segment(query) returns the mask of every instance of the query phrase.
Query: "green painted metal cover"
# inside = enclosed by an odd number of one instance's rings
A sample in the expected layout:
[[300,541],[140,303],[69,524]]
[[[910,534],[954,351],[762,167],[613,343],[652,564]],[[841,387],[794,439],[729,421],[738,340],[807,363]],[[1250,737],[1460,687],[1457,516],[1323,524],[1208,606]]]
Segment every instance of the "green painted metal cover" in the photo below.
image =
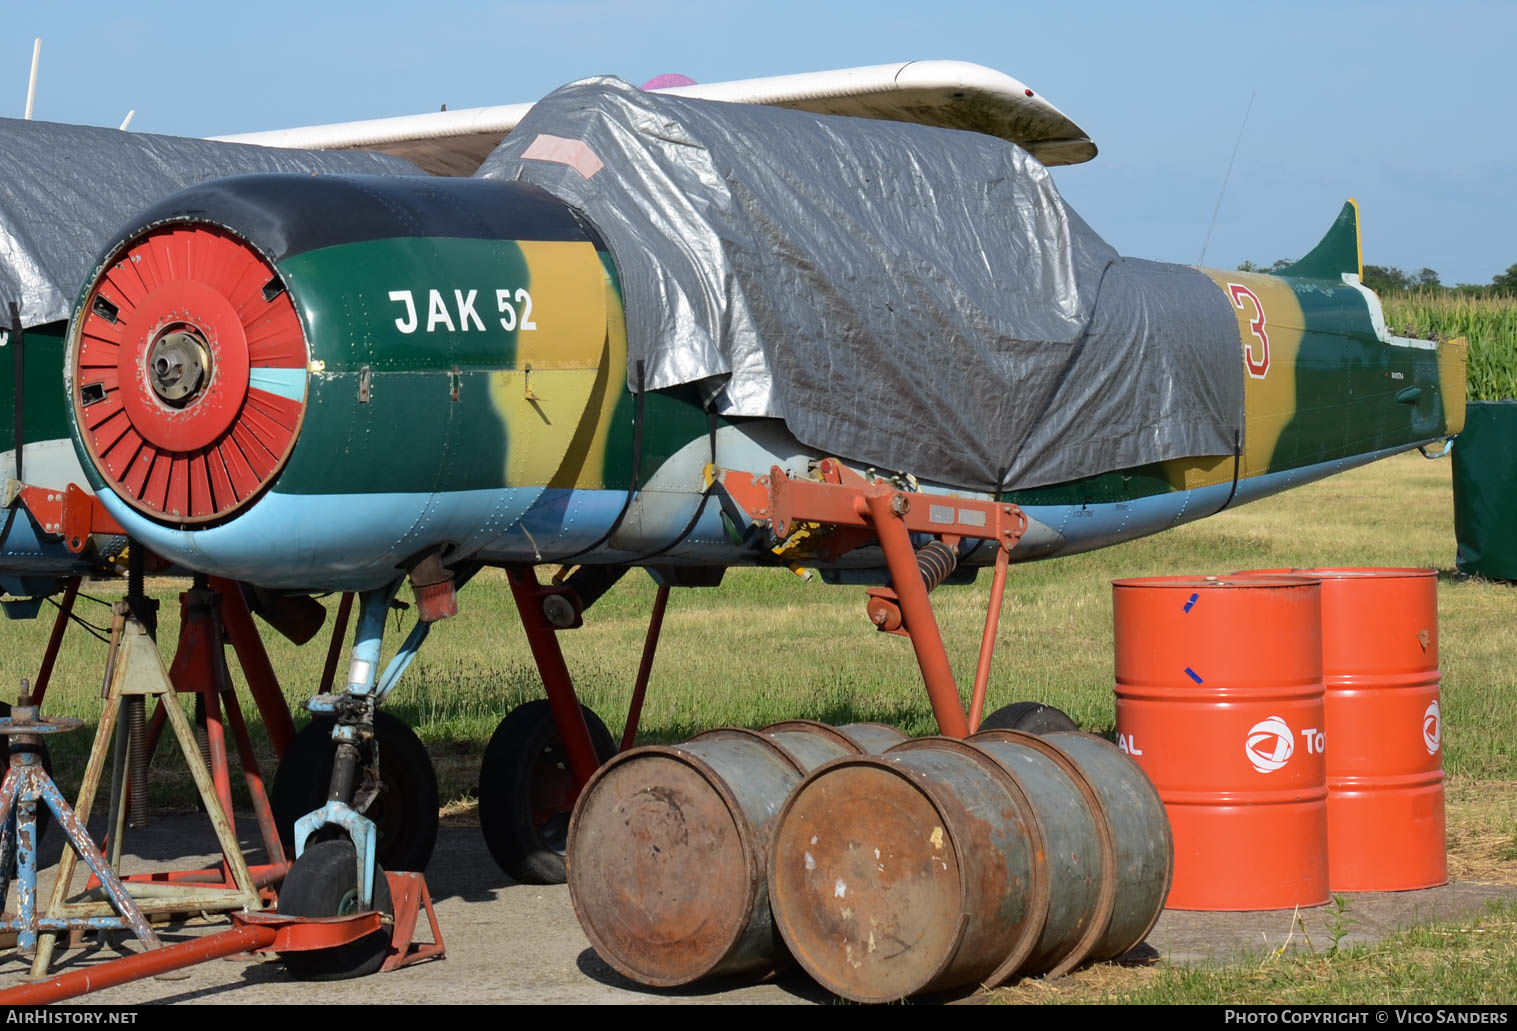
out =
[[1453,447],[1453,482],[1455,530],[1457,542],[1457,569],[1490,579],[1517,580],[1517,400],[1468,402],[1465,427]]

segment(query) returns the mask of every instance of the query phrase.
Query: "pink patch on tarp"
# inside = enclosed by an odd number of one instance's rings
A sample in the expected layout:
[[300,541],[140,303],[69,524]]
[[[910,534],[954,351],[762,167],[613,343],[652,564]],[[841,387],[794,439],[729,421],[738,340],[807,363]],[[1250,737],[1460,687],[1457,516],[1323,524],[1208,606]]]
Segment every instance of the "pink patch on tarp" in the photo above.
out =
[[679,73],[664,73],[653,78],[642,85],[641,89],[645,91],[653,91],[676,87],[697,85],[696,81]]
[[538,134],[522,155],[522,159],[557,163],[571,167],[587,180],[599,172],[605,165],[585,142],[546,134]]

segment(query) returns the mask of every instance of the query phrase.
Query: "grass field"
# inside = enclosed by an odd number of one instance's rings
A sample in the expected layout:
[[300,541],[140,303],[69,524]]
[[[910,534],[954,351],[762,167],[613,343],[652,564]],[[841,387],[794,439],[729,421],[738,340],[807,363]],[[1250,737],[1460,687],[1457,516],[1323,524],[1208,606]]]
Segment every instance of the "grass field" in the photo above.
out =
[[[1172,1004],[1309,1005],[1371,1005],[1404,1006],[1458,1003],[1468,1005],[1512,1005],[1517,976],[1517,906],[1496,903],[1480,916],[1453,924],[1412,928],[1392,935],[1372,945],[1340,946],[1331,926],[1310,933],[1316,939],[1307,951],[1209,966],[1179,966],[1158,962],[1139,965],[1104,964],[1088,967],[1055,984],[1033,979],[992,993],[992,1001],[999,1003]],[[1342,895],[1343,909],[1328,912],[1340,932],[1354,926],[1353,902]]]
[[[1065,708],[1084,728],[1103,734],[1113,730],[1111,579],[1126,576],[1216,573],[1255,567],[1338,565],[1429,566],[1439,568],[1440,639],[1452,874],[1517,884],[1517,703],[1517,587],[1455,578],[1449,464],[1410,453],[1119,548],[1012,568],[991,689],[992,706],[1032,697]],[[935,729],[910,647],[906,640],[873,632],[865,617],[861,589],[826,586],[774,570],[736,570],[721,588],[674,591],[639,737],[642,742],[672,741],[720,725],[753,726],[799,716],[835,723],[879,719],[918,735]],[[415,725],[437,762],[442,798],[467,820],[484,744],[505,711],[542,693],[502,574],[486,570],[461,594],[461,615],[438,626],[387,708]],[[1067,991],[1070,1001],[1128,998],[1144,1001],[1216,1001],[1223,998],[1313,999],[1324,970],[1366,970],[1365,984],[1399,970],[1404,950],[1386,953],[1378,947],[1277,964],[1263,973],[1233,966],[1204,976],[1167,968],[1091,971]],[[650,580],[634,572],[588,613],[586,627],[560,636],[584,700],[620,735],[654,589]],[[1440,996],[1436,978],[1419,989],[1428,998],[1517,998],[1517,919],[1508,911],[1493,915],[1478,934],[1408,940],[1419,957],[1404,976],[1454,963],[1465,972]],[[80,631],[69,634],[45,709],[97,721],[104,646]],[[942,589],[934,596],[955,670],[966,685],[972,674],[988,591],[988,574],[977,585]],[[324,641],[297,649],[270,635],[270,652],[293,707],[314,692],[325,652]],[[51,621],[4,624],[0,683],[35,674]],[[55,757],[66,795],[76,791],[90,736],[80,731],[56,742]],[[155,796],[185,803],[187,781],[173,761],[161,760],[154,767]],[[164,601],[162,640],[174,640],[179,584],[163,580],[154,593]],[[120,584],[98,584],[86,589],[101,599],[120,595]],[[80,601],[80,614],[103,623],[108,610]],[[410,624],[403,615],[389,641],[393,648]],[[1481,956],[1452,954],[1475,942]]]

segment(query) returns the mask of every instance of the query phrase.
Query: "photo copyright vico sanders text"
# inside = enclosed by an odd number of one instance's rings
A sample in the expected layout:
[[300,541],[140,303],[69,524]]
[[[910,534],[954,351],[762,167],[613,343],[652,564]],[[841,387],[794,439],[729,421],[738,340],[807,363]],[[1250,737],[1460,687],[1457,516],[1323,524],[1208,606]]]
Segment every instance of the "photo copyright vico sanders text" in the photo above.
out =
[[1425,1024],[1504,1025],[1508,1023],[1508,1013],[1502,1010],[1426,1009],[1406,1009],[1390,1008],[1367,1010],[1294,1010],[1286,1008],[1277,1010],[1227,1009],[1224,1016],[1224,1023],[1253,1024],[1396,1024],[1404,1025]]

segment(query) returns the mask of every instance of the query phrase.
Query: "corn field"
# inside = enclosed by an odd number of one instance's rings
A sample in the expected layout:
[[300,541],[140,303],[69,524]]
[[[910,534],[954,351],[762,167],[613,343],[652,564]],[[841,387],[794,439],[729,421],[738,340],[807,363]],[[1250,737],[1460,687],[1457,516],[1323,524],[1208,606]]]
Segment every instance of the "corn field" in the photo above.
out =
[[1494,400],[1517,399],[1517,299],[1506,297],[1479,297],[1436,291],[1415,291],[1401,294],[1387,294],[1382,298],[1386,319],[1394,333],[1424,339],[1439,339],[1463,336],[1469,340],[1468,395],[1469,400]]

